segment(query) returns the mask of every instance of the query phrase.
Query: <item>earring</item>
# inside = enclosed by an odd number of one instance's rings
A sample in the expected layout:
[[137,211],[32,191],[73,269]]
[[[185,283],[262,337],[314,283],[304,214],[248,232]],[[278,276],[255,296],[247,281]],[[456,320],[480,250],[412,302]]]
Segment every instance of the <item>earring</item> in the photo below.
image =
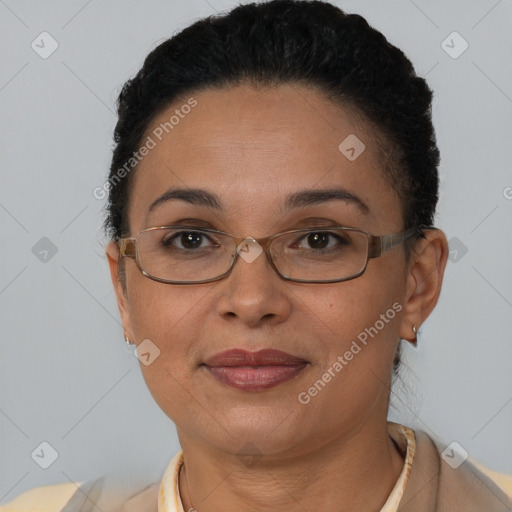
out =
[[124,336],[126,344],[129,348],[130,345],[132,345],[132,343],[128,338],[126,335]]
[[414,335],[414,339],[410,340],[410,343],[415,347],[417,347],[417,329],[415,325],[414,326],[413,324],[412,329]]

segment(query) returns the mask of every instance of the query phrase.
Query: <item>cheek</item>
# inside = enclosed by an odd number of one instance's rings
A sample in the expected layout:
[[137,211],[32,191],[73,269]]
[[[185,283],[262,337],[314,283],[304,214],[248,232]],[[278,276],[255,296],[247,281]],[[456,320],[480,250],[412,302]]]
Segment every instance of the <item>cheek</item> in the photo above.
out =
[[162,351],[177,346],[169,342],[176,338],[175,332],[185,325],[190,329],[194,329],[194,322],[200,314],[204,301],[208,294],[208,288],[188,285],[172,285],[155,282],[139,274],[133,277],[130,289],[129,299],[132,324],[137,339],[149,338],[161,346]]
[[179,417],[180,412],[196,407],[192,396],[193,392],[194,367],[193,362],[197,359],[193,353],[198,350],[197,341],[200,337],[201,317],[204,313],[204,303],[208,295],[208,290],[197,287],[175,287],[146,280],[149,283],[141,283],[131,298],[131,306],[132,324],[137,342],[150,339],[158,356],[147,366],[141,358],[140,368],[149,391],[158,405],[173,420]]
[[[193,354],[197,349],[197,341],[200,337],[201,317],[204,316],[205,304],[208,298],[209,289],[191,286],[185,287],[173,286],[155,282],[143,277],[144,281],[140,281],[132,288],[133,292],[130,296],[130,314],[136,341],[150,340],[157,347],[159,354],[158,358],[149,366],[141,365],[141,369],[147,377],[151,379],[151,386],[160,385],[167,387],[180,385],[173,381],[171,375],[181,380],[186,379],[192,369]],[[160,372],[168,372],[156,378],[151,375]]]
[[338,287],[332,288],[323,297],[309,303],[309,318],[318,322],[309,334],[316,338],[318,363],[302,389],[299,399],[308,412],[307,417],[331,426],[334,432],[343,424],[360,421],[377,407],[387,407],[387,399],[391,382],[392,366],[399,339],[399,316],[401,305],[394,298],[389,287],[366,285],[361,278],[362,283],[352,282],[341,283]]
[[[399,340],[400,314],[403,307],[400,301],[399,287],[385,280],[376,281],[365,274],[361,278],[343,283],[326,289],[326,293],[319,294],[315,297],[309,296],[307,307],[303,312],[311,320],[309,335],[315,340],[318,366],[315,370],[315,375],[320,378],[329,369],[336,374],[335,382],[344,381],[340,392],[358,395],[361,391],[361,379],[363,375],[372,375],[377,379],[387,382],[391,374],[393,361]],[[379,286],[374,286],[375,281],[381,283]],[[333,369],[336,362],[341,363],[342,369],[339,364]]]
[[[331,335],[328,336],[329,344],[334,344],[338,348],[342,348],[346,343],[355,338],[378,321],[378,327],[382,334],[386,334],[390,327],[395,328],[398,307],[393,308],[393,303],[401,301],[400,287],[395,285],[392,278],[387,282],[381,275],[378,280],[369,273],[350,281],[339,283],[319,289],[312,289],[303,295],[304,310],[300,313],[306,315],[315,322],[317,328],[322,328]],[[384,314],[384,325],[378,320]]]

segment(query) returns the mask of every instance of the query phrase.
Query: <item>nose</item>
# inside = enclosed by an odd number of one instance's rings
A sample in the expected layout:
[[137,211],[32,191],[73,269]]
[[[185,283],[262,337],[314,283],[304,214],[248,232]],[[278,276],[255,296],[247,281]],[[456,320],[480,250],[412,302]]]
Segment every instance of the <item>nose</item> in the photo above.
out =
[[284,320],[290,315],[291,309],[290,297],[287,291],[289,285],[275,272],[261,247],[254,239],[249,237],[244,240],[238,247],[238,257],[231,272],[223,281],[222,285],[219,289],[219,296],[217,304],[217,313],[227,319],[236,319],[252,327],[264,323],[276,324]]

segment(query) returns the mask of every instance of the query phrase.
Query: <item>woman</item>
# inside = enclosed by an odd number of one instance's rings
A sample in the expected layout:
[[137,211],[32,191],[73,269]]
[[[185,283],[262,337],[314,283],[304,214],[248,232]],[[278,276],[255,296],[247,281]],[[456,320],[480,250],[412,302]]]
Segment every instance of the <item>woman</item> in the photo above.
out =
[[[154,49],[135,78],[126,83],[120,95],[105,228],[111,240],[106,251],[127,342],[136,345],[143,376],[156,402],[175,424],[182,450],[172,459],[161,481],[125,502],[118,510],[159,511],[307,511],[504,511],[512,509],[510,479],[480,472],[458,445],[447,446],[420,431],[387,421],[392,376],[400,370],[400,340],[416,343],[418,330],[432,312],[440,294],[449,247],[444,233],[432,225],[438,196],[438,153],[431,118],[431,91],[402,53],[357,15],[347,15],[329,3],[280,0],[238,7],[226,15],[201,20]],[[61,510],[76,510],[84,494],[60,487],[66,506]]]

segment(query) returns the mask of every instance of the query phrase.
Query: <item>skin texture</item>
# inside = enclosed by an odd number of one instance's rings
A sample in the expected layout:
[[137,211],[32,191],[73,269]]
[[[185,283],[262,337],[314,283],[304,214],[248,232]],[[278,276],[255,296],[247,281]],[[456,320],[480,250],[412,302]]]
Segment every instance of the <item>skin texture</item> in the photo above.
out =
[[[447,239],[442,231],[432,231],[418,241],[407,265],[402,244],[369,263],[365,274],[354,280],[329,284],[292,283],[281,279],[261,256],[251,263],[239,259],[228,278],[208,284],[172,285],[155,282],[142,275],[133,260],[126,258],[126,294],[118,278],[118,249],[115,243],[107,245],[107,255],[125,333],[136,344],[149,337],[162,353],[150,366],[140,365],[146,382],[156,402],[176,425],[186,464],[179,483],[185,506],[212,512],[230,510],[302,511],[319,509],[343,511],[380,510],[402,470],[403,460],[386,431],[393,358],[400,338],[413,339],[412,325],[421,326],[438,300],[448,253]],[[183,218],[196,219],[239,237],[262,237],[292,228],[337,224],[360,228],[376,235],[403,231],[402,210],[397,196],[384,175],[371,127],[342,107],[327,100],[320,91],[295,84],[255,89],[248,85],[200,91],[193,95],[198,103],[141,162],[135,174],[129,205],[131,237],[146,227],[172,224]],[[216,381],[201,363],[218,352],[235,347],[252,351],[273,347],[307,360],[310,364],[294,379],[264,392],[242,392]],[[403,309],[305,406],[296,396],[311,387],[362,332],[397,302]],[[282,213],[283,197],[298,190],[344,187],[363,200],[370,209],[366,215],[350,201],[335,200]],[[225,208],[222,213],[178,200],[166,202],[147,217],[148,206],[171,186],[204,188],[219,195]],[[349,161],[337,148],[349,134],[356,134],[367,148],[355,161]],[[188,100],[176,101],[152,121],[148,134]],[[249,466],[238,453],[255,450],[261,457]]]

